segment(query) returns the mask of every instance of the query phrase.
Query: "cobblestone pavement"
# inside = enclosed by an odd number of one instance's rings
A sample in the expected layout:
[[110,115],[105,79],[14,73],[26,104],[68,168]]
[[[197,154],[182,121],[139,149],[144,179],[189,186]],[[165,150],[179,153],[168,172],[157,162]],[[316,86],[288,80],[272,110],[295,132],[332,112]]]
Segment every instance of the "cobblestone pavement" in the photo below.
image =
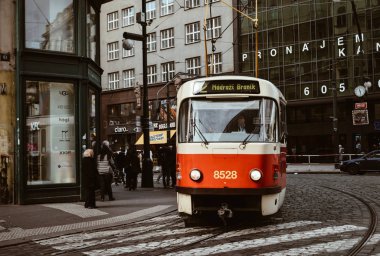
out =
[[[380,174],[371,174],[352,176],[344,174],[318,174],[296,175],[288,175],[287,195],[281,212],[271,217],[261,217],[254,215],[236,217],[226,230],[221,226],[219,221],[203,223],[193,227],[185,227],[182,221],[174,211],[160,216],[113,227],[36,240],[17,245],[0,248],[1,255],[152,255],[309,255],[346,255],[353,246],[358,243],[366,232],[370,221],[370,213],[364,204],[353,197],[330,188],[341,190],[354,194],[369,203],[380,213]],[[359,255],[373,255],[380,256],[380,222],[375,233],[365,246]]]

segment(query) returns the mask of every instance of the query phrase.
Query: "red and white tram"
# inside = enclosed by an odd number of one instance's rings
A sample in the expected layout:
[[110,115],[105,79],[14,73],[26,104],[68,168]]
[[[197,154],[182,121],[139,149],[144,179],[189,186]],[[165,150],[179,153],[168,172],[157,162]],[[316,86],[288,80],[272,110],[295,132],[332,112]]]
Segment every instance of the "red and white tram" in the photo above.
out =
[[277,87],[270,82],[262,79],[242,76],[221,76],[192,80],[182,85],[177,94],[178,113],[177,118],[177,194],[178,212],[183,217],[196,215],[203,212],[214,211],[222,218],[231,217],[233,212],[248,211],[258,211],[264,216],[276,213],[283,203],[286,190],[286,116],[285,112],[286,100]]

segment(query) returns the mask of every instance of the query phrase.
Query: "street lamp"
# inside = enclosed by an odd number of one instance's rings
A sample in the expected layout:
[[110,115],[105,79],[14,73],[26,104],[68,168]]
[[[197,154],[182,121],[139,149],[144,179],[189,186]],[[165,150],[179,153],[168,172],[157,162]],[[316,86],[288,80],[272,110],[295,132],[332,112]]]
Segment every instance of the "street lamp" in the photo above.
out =
[[153,164],[150,158],[150,147],[149,124],[148,95],[147,80],[147,46],[146,41],[147,35],[146,28],[147,24],[146,19],[146,0],[142,0],[142,12],[136,14],[137,21],[142,27],[142,35],[125,32],[123,34],[123,48],[127,50],[131,49],[132,45],[129,40],[136,40],[142,42],[142,46],[143,78],[143,106],[142,127],[144,140],[143,149],[142,174],[141,187],[149,188],[153,187]]

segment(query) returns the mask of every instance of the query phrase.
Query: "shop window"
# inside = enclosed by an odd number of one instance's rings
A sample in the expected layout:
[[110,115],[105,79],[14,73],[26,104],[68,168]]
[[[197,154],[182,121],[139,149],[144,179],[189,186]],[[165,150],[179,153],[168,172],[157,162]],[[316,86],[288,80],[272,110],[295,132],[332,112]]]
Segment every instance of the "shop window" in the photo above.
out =
[[91,58],[92,60],[96,62],[98,61],[97,56],[97,26],[96,13],[93,7],[88,5],[87,10],[87,17],[86,21],[87,25],[87,57]]
[[74,17],[73,0],[35,0],[33,1],[25,1],[25,44],[26,48],[55,51],[71,53],[74,53],[74,25],[75,27]]
[[32,185],[70,183],[76,183],[76,163],[75,140],[76,136],[75,131],[75,98],[74,85],[69,83],[34,81],[26,81],[26,102],[27,112],[25,132],[26,134],[26,150],[27,160],[26,164],[27,174],[27,184]]

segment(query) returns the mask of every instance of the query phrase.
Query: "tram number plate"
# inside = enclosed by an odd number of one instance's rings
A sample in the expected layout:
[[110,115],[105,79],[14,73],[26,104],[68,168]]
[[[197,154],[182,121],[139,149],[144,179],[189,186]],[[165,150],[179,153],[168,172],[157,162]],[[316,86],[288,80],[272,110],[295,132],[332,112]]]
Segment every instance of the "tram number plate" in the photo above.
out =
[[237,176],[237,171],[229,171],[219,170],[215,170],[213,175],[214,179],[237,179],[238,175]]

